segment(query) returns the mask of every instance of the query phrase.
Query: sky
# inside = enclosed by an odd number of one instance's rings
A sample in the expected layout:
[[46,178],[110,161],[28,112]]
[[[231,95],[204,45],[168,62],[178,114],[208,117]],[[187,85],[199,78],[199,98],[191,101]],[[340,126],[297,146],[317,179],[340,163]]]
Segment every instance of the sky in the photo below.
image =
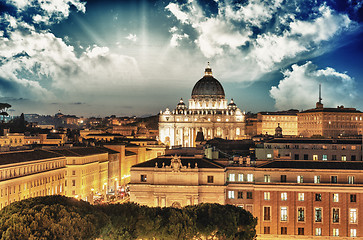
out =
[[204,74],[204,69],[209,61],[215,78],[222,83],[228,101],[232,98],[241,110],[247,112],[272,111],[294,109],[302,110],[314,108],[318,98],[319,83],[322,85],[322,101],[325,107],[334,107],[342,105],[363,110],[363,2],[358,0],[310,0],[241,0],[157,1],[135,0],[131,1],[113,0],[92,1],[70,0],[1,0],[0,5],[0,101],[12,104],[9,114],[34,113],[52,115],[58,112],[80,116],[135,116],[153,115],[166,108],[174,109],[180,98],[188,100],[194,85]]

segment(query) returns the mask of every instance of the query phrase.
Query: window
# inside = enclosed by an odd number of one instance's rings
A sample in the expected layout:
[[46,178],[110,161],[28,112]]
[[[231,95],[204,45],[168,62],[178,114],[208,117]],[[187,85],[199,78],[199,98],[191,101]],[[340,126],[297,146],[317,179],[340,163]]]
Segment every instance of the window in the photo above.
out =
[[238,194],[238,199],[243,199],[243,192],[239,191]]
[[356,161],[356,155],[351,155],[351,161]]
[[318,160],[318,155],[313,155],[313,159],[314,161]]
[[322,228],[315,228],[315,236],[321,236],[322,234]]
[[297,176],[297,183],[303,183],[303,176]]
[[350,237],[357,237],[357,230],[355,229],[350,229]]
[[264,175],[264,182],[269,183],[270,181],[270,175]]
[[339,194],[333,194],[333,202],[339,202]]
[[304,228],[298,228],[298,235],[304,235]]
[[332,222],[335,223],[339,223],[339,208],[333,208],[332,211]]
[[228,198],[230,199],[234,199],[234,191],[228,191]]
[[286,235],[287,233],[287,227],[281,227],[281,235]]
[[285,192],[283,193],[281,193],[281,199],[282,201],[286,201],[287,199],[287,193]]
[[287,221],[287,207],[281,207],[280,212],[280,220],[283,221]]
[[286,182],[286,175],[281,175],[281,182]]
[[235,174],[229,174],[229,181],[234,182],[235,180]]
[[209,183],[213,183],[214,181],[214,176],[208,176],[207,179],[208,184]]
[[322,195],[320,193],[316,193],[318,194],[315,194],[315,201],[321,201],[322,199]]
[[269,226],[265,226],[264,229],[264,234],[270,234],[270,227]]
[[238,174],[238,181],[243,182],[244,181],[244,177],[243,174]]
[[74,180],[72,180],[72,186],[75,186],[76,185],[76,181]]
[[249,199],[253,199],[252,194],[252,192],[247,192],[247,197],[245,198]]
[[336,155],[332,155],[332,160],[337,160],[337,156]]
[[322,159],[323,161],[327,161],[327,155],[322,155]]
[[247,181],[249,182],[253,182],[253,174],[247,174]]
[[353,223],[357,223],[357,210],[356,208],[353,208],[349,209],[349,222],[355,224]]
[[337,176],[331,176],[331,183],[337,183]]
[[346,155],[342,155],[341,157],[341,161],[346,161]]
[[141,175],[141,182],[146,182],[147,180],[147,175]]
[[270,152],[268,155],[267,153],[267,158],[270,159],[272,158],[272,154]]
[[264,200],[270,200],[270,192],[264,192]]
[[294,160],[299,160],[299,154],[295,154],[294,156]]
[[298,193],[298,201],[304,201],[304,193]]
[[72,175],[76,175],[76,171],[74,169],[72,172]]
[[322,208],[315,208],[315,222],[322,222]]
[[264,207],[264,211],[263,209],[264,213],[264,221],[270,221],[271,219],[271,207]]
[[298,208],[298,217],[297,215],[298,221],[305,221],[305,219],[304,208],[300,208],[302,207]]
[[356,194],[351,194],[350,197],[350,202],[356,202]]
[[354,184],[354,176],[348,176],[348,183],[350,184]]
[[314,183],[317,183],[315,184],[320,183],[320,176],[314,176]]
[[335,228],[333,228],[333,236],[339,236],[339,229]]
[[308,158],[308,154],[304,154],[304,160],[310,160]]

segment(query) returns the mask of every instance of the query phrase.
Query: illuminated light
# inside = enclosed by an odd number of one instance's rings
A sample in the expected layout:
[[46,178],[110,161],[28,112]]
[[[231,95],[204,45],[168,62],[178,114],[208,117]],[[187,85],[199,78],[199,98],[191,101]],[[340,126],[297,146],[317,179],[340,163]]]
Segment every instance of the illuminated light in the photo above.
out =
[[222,120],[218,118],[217,121],[220,122]]
[[210,118],[208,118],[208,121],[210,121]]
[[130,177],[132,175],[125,175],[120,179],[124,179]]
[[94,189],[94,188],[92,188],[91,190],[93,193]]

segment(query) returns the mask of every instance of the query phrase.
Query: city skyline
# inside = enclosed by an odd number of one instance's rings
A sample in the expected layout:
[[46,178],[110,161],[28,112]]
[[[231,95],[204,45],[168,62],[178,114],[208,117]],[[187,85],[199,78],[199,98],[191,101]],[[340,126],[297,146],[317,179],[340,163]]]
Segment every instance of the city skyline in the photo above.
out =
[[221,82],[225,90],[227,99],[233,98],[242,111],[266,111],[314,108],[318,97],[318,85],[322,83],[322,96],[325,107],[347,106],[362,110],[363,72],[361,66],[363,59],[362,3],[323,1],[272,1],[268,4],[262,1],[244,1],[240,3],[233,1],[61,1],[44,2],[8,0],[1,4],[0,21],[0,102],[7,102],[13,106],[9,114],[18,115],[26,113],[55,114],[59,110],[65,114],[75,114],[81,116],[133,115],[156,114],[167,107],[174,109],[180,97],[189,99],[193,86],[202,76],[208,60],[211,64],[214,77]]

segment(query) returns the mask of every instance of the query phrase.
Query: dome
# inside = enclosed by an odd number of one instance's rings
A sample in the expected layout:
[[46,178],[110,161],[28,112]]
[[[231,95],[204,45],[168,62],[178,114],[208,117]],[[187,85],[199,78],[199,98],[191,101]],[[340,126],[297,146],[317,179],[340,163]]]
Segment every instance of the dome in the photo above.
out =
[[225,95],[224,90],[220,82],[212,76],[212,72],[208,62],[208,66],[205,70],[205,76],[198,81],[193,88],[192,93],[192,98],[199,98],[201,97],[205,98],[210,97],[221,98],[225,98]]

